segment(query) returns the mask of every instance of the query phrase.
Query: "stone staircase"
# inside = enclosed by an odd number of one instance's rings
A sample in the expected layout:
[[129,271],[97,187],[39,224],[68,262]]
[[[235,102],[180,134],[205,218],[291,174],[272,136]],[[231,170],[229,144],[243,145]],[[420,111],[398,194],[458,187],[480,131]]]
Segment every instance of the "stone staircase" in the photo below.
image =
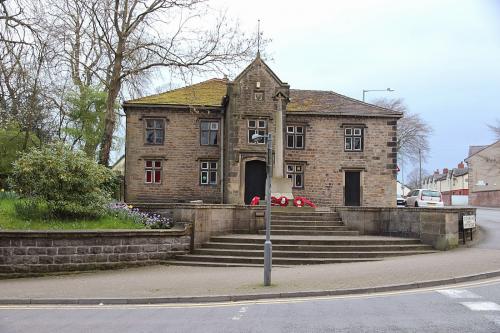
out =
[[[328,213],[309,211],[302,212],[288,211],[273,211],[272,216],[271,239],[273,246],[273,265],[278,266],[317,264],[376,261],[388,257],[432,253],[433,249],[428,245],[424,245],[417,239],[371,236],[359,236],[358,231],[348,230],[337,212]],[[196,266],[262,266],[265,235],[265,230],[259,230],[259,235],[237,234],[211,237],[211,240],[189,254],[177,256],[175,261],[170,261],[169,264]]]

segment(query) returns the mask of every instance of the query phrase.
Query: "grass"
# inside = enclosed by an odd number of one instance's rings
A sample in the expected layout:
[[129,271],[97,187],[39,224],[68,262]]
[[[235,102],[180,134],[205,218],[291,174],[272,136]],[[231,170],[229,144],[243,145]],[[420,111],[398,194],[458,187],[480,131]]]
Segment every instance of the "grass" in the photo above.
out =
[[71,230],[88,229],[92,230],[101,229],[145,229],[145,226],[128,219],[125,219],[114,216],[107,216],[93,220],[78,219],[74,220],[46,219],[39,218],[27,219],[20,218],[16,213],[14,205],[17,199],[9,198],[0,199],[0,230]]

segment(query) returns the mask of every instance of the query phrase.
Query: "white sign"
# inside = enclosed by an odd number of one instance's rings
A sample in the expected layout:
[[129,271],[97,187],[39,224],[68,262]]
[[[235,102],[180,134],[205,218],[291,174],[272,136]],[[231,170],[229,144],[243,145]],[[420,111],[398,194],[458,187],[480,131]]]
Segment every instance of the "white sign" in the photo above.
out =
[[463,218],[463,228],[466,229],[474,228],[476,226],[475,215],[464,215]]

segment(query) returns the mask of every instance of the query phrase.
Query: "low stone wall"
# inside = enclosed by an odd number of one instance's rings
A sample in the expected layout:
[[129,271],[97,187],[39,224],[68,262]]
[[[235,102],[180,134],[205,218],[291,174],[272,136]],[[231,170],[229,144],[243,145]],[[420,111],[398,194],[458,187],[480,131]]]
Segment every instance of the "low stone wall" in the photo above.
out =
[[190,246],[190,231],[188,227],[183,229],[173,230],[131,230],[127,231],[115,230],[83,231],[4,231],[0,232],[0,277],[7,277],[35,275],[53,272],[83,271],[155,264],[172,257],[176,254],[189,252]]
[[469,195],[469,204],[473,206],[492,207],[500,207],[500,190],[496,190],[498,191],[492,191],[470,192]]
[[473,208],[393,208],[359,207],[338,207],[336,209],[340,214],[344,222],[350,229],[359,231],[361,235],[383,235],[418,238],[425,244],[432,245],[435,249],[442,250],[447,250],[458,246],[459,236],[459,223],[464,215],[476,215],[476,210]]
[[172,216],[176,223],[183,222],[192,224],[192,248],[199,247],[202,243],[206,242],[213,236],[234,233],[257,233],[258,230],[264,228],[264,215],[265,207],[260,206],[256,207],[241,205],[211,204],[197,204],[165,203],[161,204],[152,203],[148,204],[142,203],[133,203],[134,206],[142,210],[152,211],[164,215]]

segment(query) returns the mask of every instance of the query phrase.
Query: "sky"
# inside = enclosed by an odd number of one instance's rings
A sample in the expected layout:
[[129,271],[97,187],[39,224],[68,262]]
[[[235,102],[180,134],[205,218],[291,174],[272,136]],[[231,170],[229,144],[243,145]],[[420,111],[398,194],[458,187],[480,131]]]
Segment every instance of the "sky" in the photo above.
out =
[[[433,0],[403,1],[399,0],[299,1],[254,0],[250,1],[230,0],[215,0],[210,3],[215,8],[226,8],[228,15],[239,20],[242,29],[249,32],[256,31],[259,18],[264,37],[272,39],[265,51],[270,57],[267,62],[276,74],[292,88],[330,90],[361,100],[363,89],[385,89],[389,87],[395,92],[371,92],[366,95],[367,101],[382,97],[404,99],[410,112],[418,114],[435,129],[430,139],[431,153],[423,168],[430,171],[454,166],[467,157],[469,145],[480,145],[492,143],[495,135],[486,127],[500,117],[500,0]],[[405,174],[416,166],[407,165]]]

